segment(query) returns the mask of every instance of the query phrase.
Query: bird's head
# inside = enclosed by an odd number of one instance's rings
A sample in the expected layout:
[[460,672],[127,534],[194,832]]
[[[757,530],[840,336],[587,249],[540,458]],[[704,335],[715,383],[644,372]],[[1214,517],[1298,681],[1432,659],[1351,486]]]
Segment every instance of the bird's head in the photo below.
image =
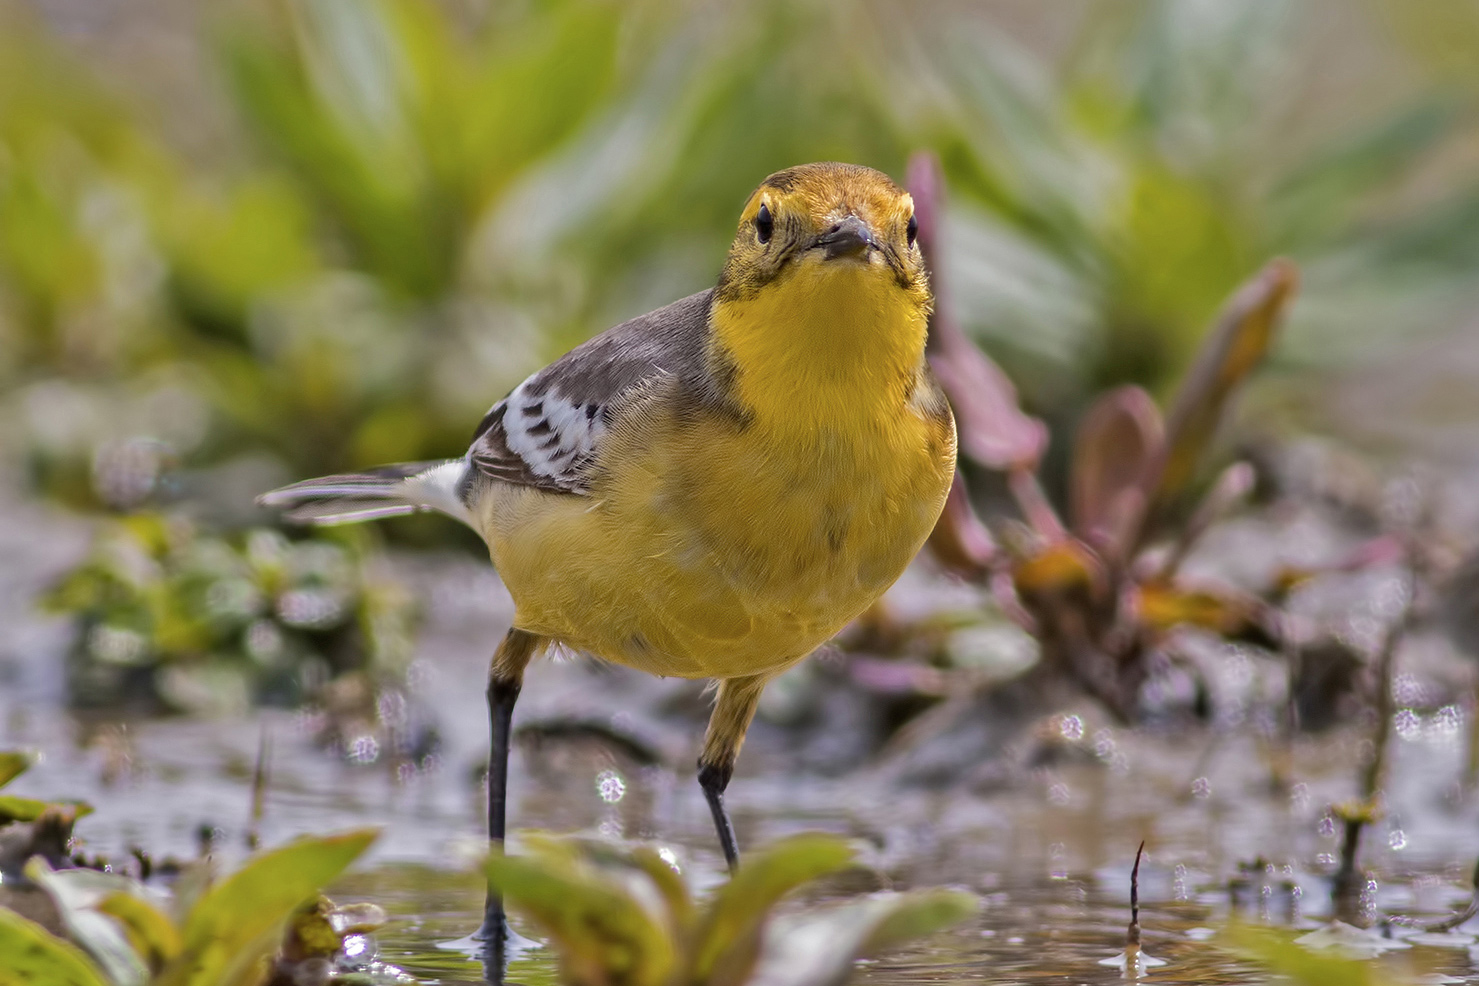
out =
[[930,303],[927,274],[919,247],[912,197],[886,175],[870,168],[849,164],[817,163],[787,169],[766,177],[747,202],[716,290],[719,302],[746,300],[769,288],[787,285],[805,290],[831,281],[894,288],[925,311]]

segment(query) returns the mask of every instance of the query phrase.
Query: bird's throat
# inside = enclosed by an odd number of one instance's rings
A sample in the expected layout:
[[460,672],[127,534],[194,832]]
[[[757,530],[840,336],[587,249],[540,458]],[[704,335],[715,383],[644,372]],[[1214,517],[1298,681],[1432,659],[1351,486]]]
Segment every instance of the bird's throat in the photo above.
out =
[[886,267],[845,260],[809,264],[746,298],[719,302],[712,313],[714,345],[732,371],[733,399],[760,423],[776,427],[834,427],[851,421],[864,428],[881,417],[897,414],[909,397],[922,365],[929,309],[928,291],[904,288]]

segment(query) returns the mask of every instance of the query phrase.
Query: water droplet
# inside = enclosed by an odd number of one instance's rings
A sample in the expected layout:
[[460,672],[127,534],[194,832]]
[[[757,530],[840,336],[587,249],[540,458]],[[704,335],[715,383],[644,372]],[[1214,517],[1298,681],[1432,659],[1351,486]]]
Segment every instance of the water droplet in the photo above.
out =
[[1394,727],[1398,735],[1405,740],[1411,740],[1417,738],[1422,730],[1422,717],[1411,709],[1405,708],[1395,713],[1393,720]]
[[347,760],[356,763],[373,763],[378,759],[380,748],[378,741],[372,736],[362,735],[352,740],[347,746],[345,756]]
[[665,847],[660,847],[657,851],[657,855],[676,872],[681,873],[681,869],[678,863],[677,855],[671,848]]
[[602,800],[608,803],[616,803],[624,797],[626,786],[625,782],[617,772],[611,770],[601,771],[596,780],[597,791]]
[[333,593],[317,589],[300,589],[286,592],[279,597],[276,608],[279,618],[289,626],[307,629],[329,629],[341,623],[346,611],[345,603]]
[[1068,876],[1067,870],[1062,861],[1066,855],[1066,847],[1062,842],[1051,844],[1048,851],[1050,867],[1049,878],[1056,881],[1066,880]]
[[1062,807],[1069,805],[1071,801],[1071,794],[1067,785],[1061,782],[1056,782],[1049,786],[1047,793],[1047,799],[1051,805]]
[[1082,719],[1077,715],[1065,715],[1060,722],[1060,733],[1066,739],[1075,742],[1083,738],[1084,732]]
[[1306,809],[1311,801],[1307,784],[1299,782],[1292,785],[1290,791],[1290,796],[1291,808],[1298,810]]
[[377,713],[382,723],[389,727],[396,728],[404,726],[408,719],[407,703],[405,697],[399,692],[395,690],[386,690],[380,696],[377,702]]
[[1464,725],[1462,710],[1456,705],[1450,704],[1439,708],[1432,718],[1430,727],[1435,737],[1441,740],[1449,740],[1461,733]]
[[1408,844],[1408,838],[1403,830],[1399,828],[1394,828],[1389,834],[1388,839],[1388,843],[1391,849],[1396,851],[1400,851],[1406,848]]
[[1410,673],[1403,673],[1395,676],[1392,682],[1391,693],[1396,704],[1403,706],[1413,706],[1426,704],[1426,690],[1419,679]]
[[275,621],[268,619],[258,619],[249,626],[244,637],[245,648],[249,656],[260,663],[269,663],[276,659],[285,650],[285,642],[283,634]]
[[1204,800],[1211,796],[1212,788],[1210,780],[1207,777],[1204,776],[1195,778],[1191,785],[1191,792],[1194,797],[1200,800]]

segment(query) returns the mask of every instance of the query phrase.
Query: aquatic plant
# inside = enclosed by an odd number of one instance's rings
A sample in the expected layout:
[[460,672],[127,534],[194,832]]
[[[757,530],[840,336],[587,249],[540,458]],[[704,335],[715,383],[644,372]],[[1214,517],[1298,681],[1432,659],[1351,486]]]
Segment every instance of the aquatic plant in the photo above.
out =
[[853,855],[844,839],[805,833],[748,855],[739,872],[704,901],[697,901],[671,859],[652,848],[525,834],[528,855],[493,854],[487,862],[488,879],[512,908],[549,936],[558,951],[562,980],[574,986],[741,986],[814,986],[844,981],[856,960],[956,924],[974,913],[978,905],[974,894],[947,889],[875,894],[834,905],[780,910],[782,900],[799,886],[849,868]]
[[211,883],[206,862],[181,875],[168,902],[130,877],[87,869],[54,869],[39,857],[27,864],[24,875],[45,889],[54,903],[65,938],[7,908],[0,906],[0,984],[7,986],[253,986],[264,983],[335,982],[333,957],[342,953],[346,939],[384,922],[377,909],[337,908],[318,898],[319,891],[338,877],[375,840],[375,831],[361,830],[330,836],[300,838],[282,847],[255,855],[229,877]]
[[[1226,590],[1187,584],[1179,578],[1180,563],[1211,523],[1251,493],[1254,472],[1244,462],[1229,466],[1188,515],[1184,512],[1201,464],[1234,395],[1269,350],[1298,280],[1292,263],[1273,261],[1229,300],[1166,414],[1139,386],[1127,385],[1102,393],[1084,413],[1070,453],[1069,522],[1065,524],[1037,478],[1049,440],[1046,425],[1021,411],[1012,382],[961,330],[947,301],[940,301],[931,323],[930,360],[957,413],[962,459],[1003,476],[1020,516],[1001,525],[999,539],[978,519],[960,474],[929,547],[954,572],[992,585],[1005,610],[1041,643],[1043,668],[1072,680],[1123,718],[1131,718],[1147,668],[1143,655],[1160,634],[1181,625],[1197,625],[1226,636],[1267,633],[1262,602]],[[921,242],[932,264],[939,264],[943,179],[932,157],[920,154],[911,166],[910,184],[918,209]],[[1183,512],[1169,529],[1165,522],[1178,507]]]
[[[17,876],[28,859],[38,855],[59,865],[66,861],[71,848],[72,830],[76,820],[93,812],[91,805],[80,801],[46,801],[0,792],[0,881]],[[0,790],[33,765],[35,757],[22,751],[0,751]]]
[[184,518],[139,513],[107,522],[98,534],[90,557],[60,580],[45,600],[47,607],[74,619],[75,641],[68,658],[68,681],[73,701],[80,705],[138,704],[182,711],[238,706],[254,701],[290,705],[321,695],[329,682],[354,676],[367,682],[366,694],[399,683],[411,655],[417,609],[406,590],[376,571],[363,534],[342,532],[295,542],[270,529],[254,529],[232,537],[209,535]]

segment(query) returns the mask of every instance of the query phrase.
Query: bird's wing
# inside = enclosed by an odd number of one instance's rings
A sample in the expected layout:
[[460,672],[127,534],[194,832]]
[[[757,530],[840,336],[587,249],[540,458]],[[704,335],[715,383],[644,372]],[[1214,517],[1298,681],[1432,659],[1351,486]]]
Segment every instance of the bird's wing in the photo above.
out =
[[713,292],[709,290],[683,299],[605,331],[529,377],[489,411],[477,429],[468,455],[474,474],[512,484],[571,494],[586,494],[601,443],[612,427],[624,399],[666,375],[697,389],[702,389],[708,318]]

